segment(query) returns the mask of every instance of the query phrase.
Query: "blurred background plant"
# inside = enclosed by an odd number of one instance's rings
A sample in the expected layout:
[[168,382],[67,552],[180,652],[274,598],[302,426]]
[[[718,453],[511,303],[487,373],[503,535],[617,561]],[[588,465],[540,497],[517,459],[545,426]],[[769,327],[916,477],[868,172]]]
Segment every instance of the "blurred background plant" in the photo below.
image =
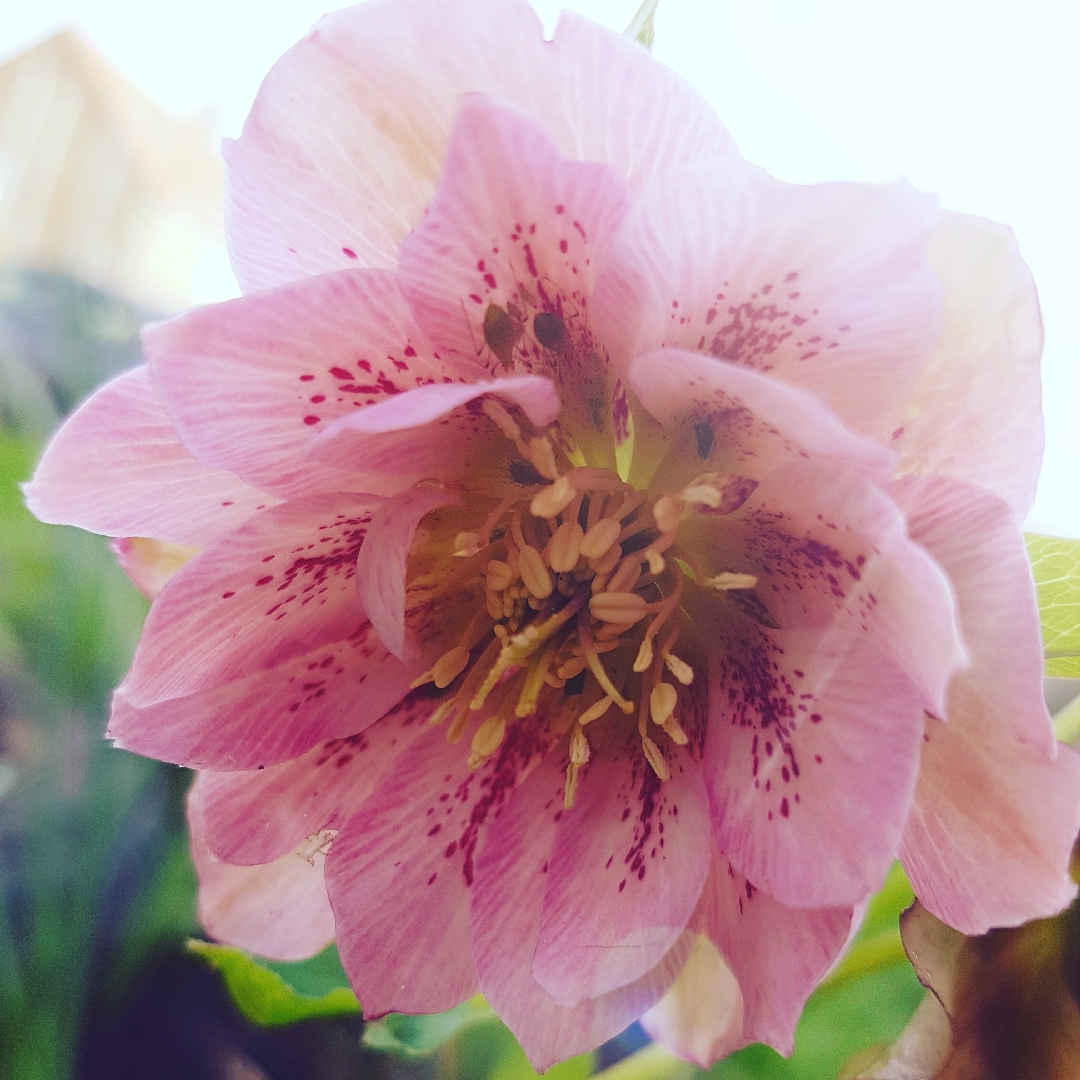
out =
[[[0,1077],[18,1080],[242,1080],[371,1077],[440,1080],[512,1080],[535,1076],[512,1037],[479,999],[437,1018],[388,1017],[365,1027],[333,949],[302,964],[260,964],[240,951],[188,940],[200,936],[182,804],[190,773],[113,749],[102,739],[111,688],[123,677],[148,604],[121,572],[104,538],[38,523],[25,511],[19,491],[51,430],[96,384],[139,362],[138,326],[200,300],[225,259],[220,221],[221,171],[206,124],[173,119],[126,82],[77,36],[64,31],[0,66],[0,506]],[[831,1080],[851,1057],[848,1076],[917,1077],[890,1048],[925,996],[898,935],[898,916],[913,898],[898,866],[870,907],[857,941],[807,1006],[790,1062],[761,1046],[750,1047],[704,1074],[650,1046],[637,1026],[595,1053],[556,1067],[553,1080],[577,1080],[603,1071],[609,1080],[650,1080],[708,1075],[719,1080]],[[1079,975],[1076,912],[1024,937],[943,946],[951,964],[966,948],[1004,977],[1012,955],[1026,972],[1013,996],[995,997],[1021,1039],[1047,999],[1060,1002],[1064,1076],[1080,1074],[1075,1048]],[[1066,707],[1080,675],[1080,548],[1075,542],[1035,537],[1030,548],[1039,579],[1056,704]],[[980,968],[967,960],[953,1000],[971,1001],[961,1039],[978,1029]],[[1068,742],[1080,738],[1080,701],[1059,715],[1059,732]],[[950,1026],[936,1018],[935,1047],[949,1052]],[[1030,1073],[975,1071],[947,1075],[991,1080]]]

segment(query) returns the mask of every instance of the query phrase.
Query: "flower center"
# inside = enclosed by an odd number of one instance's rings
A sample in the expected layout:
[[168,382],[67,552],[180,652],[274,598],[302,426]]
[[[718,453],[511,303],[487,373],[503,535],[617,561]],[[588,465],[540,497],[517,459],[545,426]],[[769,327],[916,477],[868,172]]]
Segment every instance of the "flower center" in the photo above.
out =
[[[729,573],[706,577],[697,558],[677,546],[680,518],[688,506],[722,507],[727,476],[702,475],[676,493],[636,490],[611,469],[585,466],[561,468],[555,442],[545,433],[525,440],[517,423],[500,403],[488,397],[482,408],[515,446],[525,466],[517,471],[548,484],[520,484],[488,513],[478,531],[456,533],[451,557],[439,559],[431,572],[411,575],[406,607],[415,607],[449,591],[473,592],[471,615],[456,645],[443,652],[414,684],[446,692],[430,723],[448,723],[447,739],[458,742],[473,719],[483,718],[472,735],[469,766],[476,770],[500,748],[509,726],[536,715],[543,700],[556,739],[569,738],[564,804],[572,808],[581,771],[591,757],[587,728],[614,709],[636,727],[644,758],[662,782],[670,777],[661,741],[684,745],[689,740],[678,719],[679,690],[692,684],[695,670],[672,650],[681,631],[680,601],[686,580],[722,591],[754,588],[754,575]],[[434,541],[422,527],[412,553],[423,555]]]

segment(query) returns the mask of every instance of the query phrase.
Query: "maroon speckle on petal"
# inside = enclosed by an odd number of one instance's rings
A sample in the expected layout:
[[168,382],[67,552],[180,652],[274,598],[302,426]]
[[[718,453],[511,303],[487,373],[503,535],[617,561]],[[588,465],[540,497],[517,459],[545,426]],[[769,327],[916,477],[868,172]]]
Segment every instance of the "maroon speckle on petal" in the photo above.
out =
[[821,714],[817,713],[813,713],[810,717],[811,723],[817,723],[821,722],[822,718]]
[[320,417],[315,415],[306,415],[303,419],[304,424],[308,426],[312,426],[320,422]]
[[349,371],[341,367],[336,366],[329,369],[329,374],[336,379],[341,380],[352,381],[354,377]]
[[437,877],[437,871],[431,875],[427,881],[427,885],[429,886],[434,883]]
[[314,375],[310,374],[304,374],[299,377],[300,381],[308,382],[314,380]]
[[235,591],[229,591],[222,594],[222,599],[229,599],[235,595]]
[[789,806],[787,798],[783,798],[781,802],[780,811],[782,816],[786,818],[789,816]]
[[260,578],[255,582],[256,586],[262,586],[269,583],[273,580],[273,575],[269,575]]
[[342,251],[344,255],[348,258],[352,260],[357,260],[358,256],[352,249],[346,247],[342,247]]

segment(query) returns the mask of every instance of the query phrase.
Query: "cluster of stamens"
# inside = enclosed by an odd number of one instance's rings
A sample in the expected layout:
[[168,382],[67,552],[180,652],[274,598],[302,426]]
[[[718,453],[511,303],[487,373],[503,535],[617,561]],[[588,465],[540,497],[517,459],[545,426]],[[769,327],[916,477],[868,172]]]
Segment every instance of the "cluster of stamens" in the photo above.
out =
[[689,505],[720,506],[726,478],[713,473],[699,477],[679,492],[650,496],[626,483],[612,469],[584,466],[560,469],[554,441],[545,433],[526,440],[517,422],[497,400],[487,398],[483,409],[547,485],[520,486],[489,513],[479,531],[457,534],[454,555],[467,563],[470,572],[430,574],[409,583],[411,605],[448,587],[481,586],[484,598],[458,641],[413,683],[448,691],[430,719],[433,724],[448,723],[447,739],[459,742],[471,718],[486,708],[489,713],[473,733],[469,766],[476,770],[500,748],[509,725],[536,714],[542,694],[560,693],[553,722],[555,737],[569,736],[564,805],[573,807],[580,771],[591,758],[587,728],[614,708],[629,717],[636,715],[640,746],[650,767],[663,782],[670,774],[658,737],[683,746],[689,740],[678,719],[679,689],[693,683],[693,667],[672,651],[681,628],[679,606],[687,574],[700,585],[721,590],[754,588],[754,575],[725,573],[706,578],[696,558],[676,548],[680,518]]

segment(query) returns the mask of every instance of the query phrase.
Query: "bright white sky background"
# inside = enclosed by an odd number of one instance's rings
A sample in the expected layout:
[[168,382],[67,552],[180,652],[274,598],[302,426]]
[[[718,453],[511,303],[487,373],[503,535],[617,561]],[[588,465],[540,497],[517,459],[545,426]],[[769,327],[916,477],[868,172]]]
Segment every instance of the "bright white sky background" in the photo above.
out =
[[[945,205],[1012,225],[1039,287],[1047,333],[1044,373],[1048,455],[1029,528],[1080,537],[1080,18],[1077,0],[660,0],[654,55],[703,91],[735,138],[744,156],[786,181],[807,182],[841,179],[880,182],[904,176],[921,189],[938,193]],[[168,109],[181,114],[216,107],[223,135],[237,135],[264,72],[322,14],[344,0],[184,0],[180,4],[137,0],[4,0],[0,22],[0,55],[8,55],[63,23],[77,24],[122,72]],[[531,0],[551,31],[559,8],[569,6],[620,31],[630,21],[640,0]]]

